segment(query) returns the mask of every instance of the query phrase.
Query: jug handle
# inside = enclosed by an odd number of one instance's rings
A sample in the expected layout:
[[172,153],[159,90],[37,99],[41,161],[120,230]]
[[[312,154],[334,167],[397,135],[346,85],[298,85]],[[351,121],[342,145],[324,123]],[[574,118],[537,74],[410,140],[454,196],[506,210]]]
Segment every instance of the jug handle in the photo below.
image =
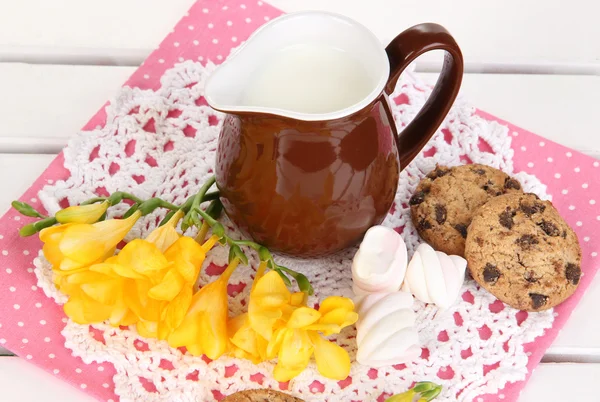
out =
[[401,169],[405,168],[427,143],[445,118],[457,95],[461,84],[463,72],[463,60],[461,51],[454,39],[445,28],[440,25],[432,23],[423,23],[407,29],[394,38],[385,49],[390,63],[390,75],[384,91],[389,95],[394,91],[397,81],[404,70],[419,56],[431,50],[442,50],[446,51],[441,74],[429,98],[417,115],[398,135],[397,142]]

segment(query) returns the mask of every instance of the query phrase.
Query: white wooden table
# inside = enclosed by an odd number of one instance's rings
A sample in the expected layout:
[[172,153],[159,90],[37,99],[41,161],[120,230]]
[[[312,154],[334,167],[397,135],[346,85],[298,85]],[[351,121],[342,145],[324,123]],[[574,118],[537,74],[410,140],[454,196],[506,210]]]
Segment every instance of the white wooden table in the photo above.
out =
[[[399,31],[418,22],[432,21],[443,23],[453,34],[464,51],[466,70],[462,93],[480,108],[548,138],[600,158],[600,140],[597,118],[600,107],[600,24],[596,23],[600,10],[598,3],[584,0],[533,0],[528,1],[510,0],[481,2],[457,0],[423,1],[372,0],[368,1],[333,0],[270,0],[285,11],[315,8],[343,13],[367,25],[383,40],[389,40]],[[194,0],[105,0],[101,2],[70,0],[2,0],[0,4],[0,181],[4,190],[0,193],[0,213],[8,209],[10,201],[17,198],[43,170],[68,140],[121,85],[192,4]],[[600,303],[600,277],[597,278],[532,377],[521,397],[523,401],[599,400],[595,381],[600,375],[600,322],[597,318],[597,307]],[[1,351],[0,364],[0,401],[88,401],[89,397],[5,351]],[[440,65],[438,57],[424,57],[416,66],[432,81]]]

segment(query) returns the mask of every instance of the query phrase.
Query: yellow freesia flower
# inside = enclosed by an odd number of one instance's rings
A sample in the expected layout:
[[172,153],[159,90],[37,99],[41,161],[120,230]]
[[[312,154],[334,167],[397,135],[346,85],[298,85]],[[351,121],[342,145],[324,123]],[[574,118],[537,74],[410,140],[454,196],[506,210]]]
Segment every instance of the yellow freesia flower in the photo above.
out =
[[346,351],[336,344],[325,339],[319,332],[329,335],[340,332],[344,327],[354,324],[358,318],[352,300],[342,297],[329,297],[322,302],[318,310],[306,306],[306,297],[304,293],[290,293],[278,273],[273,270],[264,275],[265,266],[260,264],[250,295],[248,312],[230,320],[229,328],[232,355],[250,360],[256,363],[277,357],[278,361],[273,373],[276,380],[283,382],[288,381],[302,372],[307,366],[313,353],[320,373],[326,377],[341,380],[348,376],[350,369],[350,360]]
[[165,339],[181,324],[191,304],[194,285],[207,251],[215,245],[218,239],[213,236],[202,245],[187,237],[180,236],[174,229],[183,214],[176,214],[169,222],[151,233],[146,240],[138,239],[129,242],[118,254],[92,264],[67,271],[55,269],[55,282],[61,291],[70,297],[64,307],[66,314],[76,322],[84,324],[107,321],[114,326],[135,324],[138,331],[143,336]]
[[228,306],[227,284],[231,275],[237,267],[240,262],[235,258],[217,280],[203,287],[193,296],[190,307],[181,324],[168,337],[169,346],[176,347],[185,346],[191,354],[196,355],[204,354],[211,359],[216,359],[226,352],[228,344],[227,328]]
[[184,214],[183,210],[178,210],[169,220],[168,222],[161,226],[153,230],[146,238],[147,241],[154,244],[158,247],[161,252],[165,252],[170,246],[178,240],[181,236],[176,230],[175,228],[178,222],[183,218]]
[[87,205],[77,206],[72,206],[57,212],[55,217],[58,222],[64,224],[68,223],[91,224],[97,222],[107,210],[109,206],[109,202],[105,200],[104,202]]
[[126,246],[116,257],[120,266],[131,268],[121,274],[134,278],[135,288],[127,295],[127,304],[138,317],[139,321],[136,326],[139,333],[146,337],[153,337],[165,340],[182,323],[192,302],[193,288],[207,252],[216,244],[216,238],[211,237],[205,244],[200,245],[189,237],[181,236],[162,254],[157,245],[145,240],[135,240]]
[[[275,379],[282,382],[288,381],[297,375],[305,369],[313,352],[319,373],[326,377],[338,380],[346,379],[350,371],[350,360],[346,351],[338,345],[325,339],[318,331],[322,331],[326,333],[339,333],[343,328],[356,322],[358,315],[353,311],[354,307],[353,303],[350,299],[342,297],[331,297],[325,299],[318,310],[307,307],[299,307],[294,310],[284,327],[278,329],[269,343],[267,349],[268,356],[272,358],[278,356],[278,361],[274,371]],[[291,353],[295,348],[297,353]]]
[[138,211],[126,219],[112,219],[91,224],[71,223],[51,227],[44,229],[40,232],[40,240],[44,243],[43,250],[44,255],[52,265],[55,271],[71,271],[76,269],[83,268],[102,261],[113,254],[116,246],[131,229],[142,213]]

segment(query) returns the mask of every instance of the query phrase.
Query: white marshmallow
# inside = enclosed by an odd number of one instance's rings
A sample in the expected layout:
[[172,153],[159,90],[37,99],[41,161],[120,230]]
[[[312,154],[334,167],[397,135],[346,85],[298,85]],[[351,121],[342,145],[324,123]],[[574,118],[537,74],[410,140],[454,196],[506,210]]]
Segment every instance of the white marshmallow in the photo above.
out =
[[415,326],[416,316],[412,309],[413,297],[409,293],[399,291],[391,293],[377,293],[366,295],[356,308],[360,318],[356,324],[357,328],[357,361],[361,364],[373,367],[379,367],[410,362],[418,358],[421,353],[418,336]]
[[432,247],[427,244],[423,243],[417,249],[407,268],[406,277],[401,290],[411,293],[418,299],[426,303],[432,303],[445,310],[454,303],[459,295],[464,280],[467,263],[464,258],[457,256],[449,256],[443,252],[435,251]]
[[352,268],[353,286],[354,293],[358,296],[363,296],[371,293],[384,292],[394,292],[400,289],[406,272],[407,264],[407,253],[406,246],[401,236],[391,228],[379,225],[369,228],[353,260]]

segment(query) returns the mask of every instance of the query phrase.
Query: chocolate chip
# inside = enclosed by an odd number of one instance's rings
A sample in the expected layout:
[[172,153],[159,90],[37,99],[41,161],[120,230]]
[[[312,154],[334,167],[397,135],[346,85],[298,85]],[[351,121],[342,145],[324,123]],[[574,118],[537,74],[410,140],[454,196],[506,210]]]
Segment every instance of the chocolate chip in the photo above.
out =
[[419,229],[424,230],[433,228],[430,222],[427,219],[423,218],[419,221],[418,225]]
[[535,272],[530,270],[525,272],[524,277],[525,280],[530,283],[534,283],[538,281],[538,280],[535,276]]
[[537,225],[549,236],[556,237],[554,236],[559,236],[561,233],[559,229],[554,223],[545,220],[541,220],[543,221]]
[[484,280],[486,283],[495,284],[500,276],[501,276],[501,272],[498,270],[496,266],[490,263],[487,263],[483,271],[483,276]]
[[451,171],[447,168],[442,166],[436,166],[436,168],[428,174],[427,175],[426,177],[431,179],[434,180],[447,174]]
[[423,191],[418,191],[411,197],[409,201],[409,205],[417,205],[421,204],[424,200],[425,194]]
[[546,208],[544,204],[539,202],[535,202],[534,204],[528,204],[522,203],[520,204],[520,208],[527,216],[531,216],[536,213],[539,213],[544,212],[545,208]]
[[463,238],[466,238],[467,236],[467,226],[459,223],[460,224],[456,224],[453,226],[455,230],[456,230],[460,233]]
[[437,223],[441,225],[442,224],[446,221],[447,215],[447,210],[445,206],[441,204],[437,204],[435,207],[435,218]]
[[562,237],[566,239],[567,235],[567,231],[565,230],[563,230],[562,235]]
[[475,239],[479,247],[483,247],[484,243],[483,239],[479,237],[478,237]]
[[499,215],[499,222],[500,224],[508,229],[512,228],[514,223],[513,221],[513,217],[517,214],[509,209],[511,208],[507,208],[506,210]]
[[525,234],[520,237],[520,238],[516,240],[516,242],[522,249],[527,250],[531,248],[534,245],[539,243],[538,239],[534,236],[530,234]]
[[478,168],[476,169],[472,169],[473,172],[479,175],[485,175],[485,173],[486,173],[484,169]]
[[578,284],[581,276],[581,270],[579,266],[575,264],[569,263],[568,263],[566,267],[565,276],[566,274],[566,279],[573,284],[576,285]]
[[534,293],[530,293],[529,295],[532,301],[532,305],[533,309],[538,309],[544,306],[547,302],[548,296],[547,296],[540,294]]
[[499,195],[496,193],[499,193],[495,189],[496,186],[494,182],[490,180],[488,180],[487,183],[482,186],[482,189],[491,195]]
[[508,177],[510,178],[507,178],[504,184],[504,189],[507,190],[512,189],[516,190],[520,190],[521,188],[521,186],[519,182],[515,179]]

